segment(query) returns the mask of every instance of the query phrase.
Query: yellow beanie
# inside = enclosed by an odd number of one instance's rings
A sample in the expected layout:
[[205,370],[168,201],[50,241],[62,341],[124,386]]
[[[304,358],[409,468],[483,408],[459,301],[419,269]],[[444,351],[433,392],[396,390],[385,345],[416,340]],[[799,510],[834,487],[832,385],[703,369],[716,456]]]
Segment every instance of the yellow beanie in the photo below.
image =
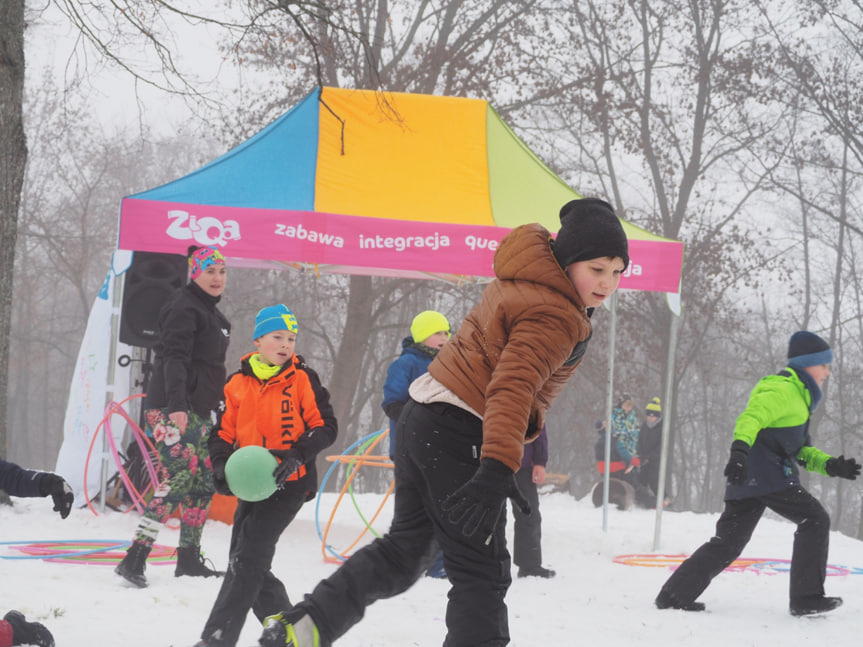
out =
[[658,413],[661,413],[661,401],[659,397],[654,397],[646,406],[646,411],[650,412],[651,411]]
[[420,313],[413,319],[410,329],[414,343],[421,343],[437,332],[445,331],[450,335],[450,325],[446,317],[437,311],[428,310]]

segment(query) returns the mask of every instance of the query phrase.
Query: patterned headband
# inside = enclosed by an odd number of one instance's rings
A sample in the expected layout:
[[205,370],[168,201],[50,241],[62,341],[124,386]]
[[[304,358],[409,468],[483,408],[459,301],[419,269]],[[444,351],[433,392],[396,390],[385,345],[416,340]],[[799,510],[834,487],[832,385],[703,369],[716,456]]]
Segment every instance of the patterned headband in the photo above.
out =
[[221,252],[213,247],[203,247],[194,251],[189,257],[188,262],[191,269],[191,279],[194,280],[209,266],[218,264],[225,265],[225,259]]

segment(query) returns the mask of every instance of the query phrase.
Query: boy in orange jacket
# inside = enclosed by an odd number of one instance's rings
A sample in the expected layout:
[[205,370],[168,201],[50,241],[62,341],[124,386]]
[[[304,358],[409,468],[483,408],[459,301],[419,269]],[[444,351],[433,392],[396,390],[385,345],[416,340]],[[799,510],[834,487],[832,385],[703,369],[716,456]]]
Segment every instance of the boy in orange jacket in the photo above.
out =
[[315,459],[318,453],[333,443],[337,434],[337,425],[327,389],[323,387],[317,374],[294,352],[298,330],[297,319],[285,305],[279,304],[261,309],[255,320],[254,341],[257,351],[242,358],[240,369],[229,378],[225,386],[225,409],[208,443],[217,492],[231,494],[225,475],[225,466],[232,451],[244,446],[258,445],[268,448],[280,461],[273,474],[279,489],[265,500],[254,502],[240,500],[234,517],[227,573],[196,647],[233,647],[237,641],[249,610],[260,620],[291,605],[285,587],[270,570],[277,541],[304,503],[315,496],[317,485]]

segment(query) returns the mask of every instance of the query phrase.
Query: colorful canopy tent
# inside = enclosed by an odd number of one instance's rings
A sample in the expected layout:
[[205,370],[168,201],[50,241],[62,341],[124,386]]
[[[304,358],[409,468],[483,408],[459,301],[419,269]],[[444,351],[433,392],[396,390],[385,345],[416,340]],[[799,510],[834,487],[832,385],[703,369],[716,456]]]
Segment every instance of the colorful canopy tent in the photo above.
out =
[[[184,253],[190,243],[218,245],[233,266],[313,268],[317,271],[415,278],[443,278],[492,277],[492,257],[499,242],[511,228],[527,222],[540,222],[554,233],[559,228],[558,211],[565,202],[581,197],[535,156],[485,100],[343,89],[317,88],[297,105],[247,141],[198,170],[165,185],[122,199],[118,249],[143,251]],[[627,289],[678,292],[683,246],[625,222],[632,264],[620,287]]]
[[[568,200],[580,198],[519,139],[485,100],[352,90],[325,87],[315,89],[297,105],[247,141],[199,169],[168,184],[124,198],[120,210],[118,250],[184,253],[189,244],[220,246],[232,267],[279,268],[411,278],[440,278],[453,281],[490,279],[496,247],[509,230],[526,222],[539,222],[555,233],[559,227],[558,211]],[[663,238],[623,222],[630,244],[630,266],[620,285],[622,289],[678,293],[681,272],[683,243]],[[87,427],[80,421],[70,423],[67,416],[67,431]]]

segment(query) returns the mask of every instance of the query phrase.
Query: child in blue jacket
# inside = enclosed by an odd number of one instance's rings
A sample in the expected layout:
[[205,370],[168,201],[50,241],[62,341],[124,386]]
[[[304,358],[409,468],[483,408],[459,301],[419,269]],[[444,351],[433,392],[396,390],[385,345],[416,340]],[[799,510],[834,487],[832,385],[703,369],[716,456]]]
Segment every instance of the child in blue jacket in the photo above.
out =
[[450,337],[450,324],[444,315],[436,311],[428,310],[420,313],[413,319],[410,329],[411,334],[402,340],[402,351],[400,356],[390,364],[383,389],[384,393],[382,407],[389,419],[390,437],[390,458],[395,460],[394,435],[397,422],[403,408],[409,398],[409,387],[414,380],[426,372],[431,362]]
[[[450,337],[450,324],[444,315],[436,311],[428,310],[420,313],[414,317],[410,329],[411,334],[402,340],[402,354],[390,364],[384,386],[384,396],[382,407],[389,419],[389,453],[391,460],[395,461],[395,432],[398,419],[404,406],[410,398],[409,393],[410,384],[417,378],[427,372],[429,365]],[[437,578],[446,577],[442,554],[436,544],[430,554],[431,563],[426,571],[426,575]]]

